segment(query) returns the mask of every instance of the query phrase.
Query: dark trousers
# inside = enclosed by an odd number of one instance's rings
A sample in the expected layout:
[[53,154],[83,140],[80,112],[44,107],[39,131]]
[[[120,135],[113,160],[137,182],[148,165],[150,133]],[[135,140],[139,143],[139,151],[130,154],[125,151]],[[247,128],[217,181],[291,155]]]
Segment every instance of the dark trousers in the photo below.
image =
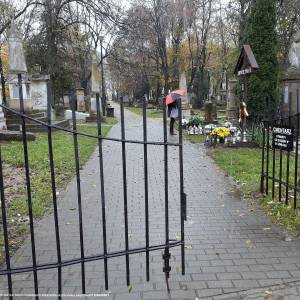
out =
[[174,128],[175,118],[170,118],[170,134],[174,134]]

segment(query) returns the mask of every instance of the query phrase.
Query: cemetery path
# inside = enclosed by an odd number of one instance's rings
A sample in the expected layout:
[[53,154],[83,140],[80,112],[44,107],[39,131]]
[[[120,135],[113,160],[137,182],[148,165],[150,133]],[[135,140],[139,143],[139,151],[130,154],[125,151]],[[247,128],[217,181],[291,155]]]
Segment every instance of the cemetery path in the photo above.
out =
[[[300,240],[296,238],[286,239],[282,229],[270,223],[263,213],[238,198],[233,192],[234,186],[232,181],[217,169],[211,158],[206,155],[204,147],[187,143],[184,148],[185,189],[188,197],[188,220],[186,224],[186,276],[180,276],[180,256],[179,249],[172,249],[170,286],[173,291],[168,299],[163,273],[161,251],[151,253],[151,281],[147,283],[145,277],[145,254],[130,256],[131,287],[130,292],[126,286],[125,257],[109,260],[108,268],[111,294],[106,297],[63,297],[63,299],[106,299],[123,300],[178,299],[182,300],[207,299],[234,299],[239,292],[262,288],[263,292],[267,287],[300,280]],[[105,141],[104,146],[104,159],[108,246],[110,252],[124,249],[124,232],[121,145],[115,142]],[[81,171],[83,211],[83,223],[85,250],[85,256],[103,253],[102,241],[101,211],[98,152],[96,151]],[[145,244],[143,164],[143,145],[126,145],[127,154],[129,237],[130,248],[139,247]],[[164,242],[164,225],[163,150],[161,146],[149,146],[150,243],[155,244]],[[60,195],[59,206],[59,216],[62,256],[64,260],[80,256],[76,184],[74,178],[64,193]],[[38,263],[56,262],[56,251],[53,216],[51,213],[35,224],[36,244]],[[178,149],[170,149],[170,239],[176,239],[180,232],[179,223]],[[87,294],[104,293],[103,261],[85,263]],[[78,265],[63,268],[63,294],[81,294],[81,269]],[[40,294],[57,294],[57,270],[38,271]],[[142,139],[142,118],[126,110],[126,137],[130,139]],[[29,274],[13,275],[13,288],[15,293],[33,294],[33,275]],[[13,258],[12,267],[31,265],[31,253],[29,237]],[[149,124],[149,140],[161,140],[163,132],[161,120],[150,119]],[[109,137],[120,137],[120,126],[118,123],[109,133]],[[0,283],[1,292],[6,294],[7,280],[2,277]],[[35,299],[28,295],[18,299]],[[39,299],[49,299],[45,295]]]

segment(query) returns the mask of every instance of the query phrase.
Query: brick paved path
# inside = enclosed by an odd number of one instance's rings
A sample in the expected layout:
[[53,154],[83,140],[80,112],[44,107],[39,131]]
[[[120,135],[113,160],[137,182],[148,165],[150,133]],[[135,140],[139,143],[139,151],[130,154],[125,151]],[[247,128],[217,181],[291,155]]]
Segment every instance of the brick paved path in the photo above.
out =
[[245,292],[239,293],[233,293],[229,295],[218,296],[213,299],[226,300],[251,300],[249,299],[256,300],[268,300],[266,299],[273,300],[300,300],[300,283],[298,282],[296,283],[288,283],[268,288],[264,288],[249,290]]
[[[234,187],[232,182],[217,169],[203,147],[187,144],[184,149],[185,185],[188,198],[188,220],[186,224],[186,248],[187,276],[180,276],[180,256],[179,249],[172,249],[172,272],[170,282],[172,290],[171,299],[167,296],[162,267],[161,251],[151,254],[151,282],[147,283],[145,277],[145,254],[130,256],[132,290],[129,294],[125,282],[125,257],[109,260],[109,276],[111,295],[102,299],[126,300],[175,299],[216,299],[221,298],[234,299],[238,292],[260,288],[265,289],[270,286],[300,280],[300,241],[296,238],[289,242],[284,239],[285,233],[279,228],[270,224],[269,220],[260,211],[253,211],[253,207],[237,198],[232,191]],[[104,150],[109,252],[124,249],[123,195],[122,186],[121,144],[112,142],[105,142]],[[85,255],[102,254],[101,207],[97,150],[81,172],[82,184]],[[127,145],[127,152],[130,248],[144,246],[145,240],[143,185],[143,145]],[[149,146],[150,226],[151,243],[164,243],[164,223],[163,150],[161,146]],[[76,183],[74,178],[59,201],[59,216],[63,259],[80,257],[76,189]],[[51,213],[35,226],[38,258],[38,263],[55,262],[56,256],[53,215]],[[170,156],[170,198],[170,216],[171,229],[170,238],[176,239],[180,232],[179,227],[178,149],[172,149]],[[103,262],[85,263],[87,293],[104,293]],[[71,266],[63,269],[63,294],[81,294],[81,279],[80,266]],[[40,293],[52,294],[57,292],[57,270],[38,271]],[[139,116],[126,111],[126,138],[142,139],[142,122]],[[32,274],[13,275],[13,285],[15,293],[33,294]],[[29,238],[13,258],[13,266],[23,266],[31,263]],[[157,120],[149,120],[149,138],[158,140],[162,139],[162,123]],[[117,124],[110,132],[111,137],[120,137],[120,128]],[[0,286],[5,293],[6,279],[1,278]],[[81,297],[80,299],[94,299],[91,297]],[[70,296],[63,299],[78,299]],[[20,299],[34,299],[31,297],[23,297]]]

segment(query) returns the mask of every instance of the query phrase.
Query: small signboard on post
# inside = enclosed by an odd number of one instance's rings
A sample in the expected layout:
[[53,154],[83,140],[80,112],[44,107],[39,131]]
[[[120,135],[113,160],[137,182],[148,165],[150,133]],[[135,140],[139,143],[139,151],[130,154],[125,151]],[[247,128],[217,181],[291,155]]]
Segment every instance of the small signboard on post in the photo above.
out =
[[258,64],[255,57],[250,45],[244,45],[242,49],[238,60],[235,69],[234,73],[238,76],[242,76],[249,75],[256,72],[259,68]]
[[273,149],[284,150],[282,151],[292,152],[294,147],[293,146],[293,140],[294,130],[292,127],[278,126],[274,126],[272,131],[273,135],[273,140],[272,145]]
[[247,104],[248,96],[248,77],[259,69],[259,67],[253,52],[250,46],[251,45],[244,45],[242,49],[236,65],[234,73],[239,77],[243,77],[244,79],[244,100]]

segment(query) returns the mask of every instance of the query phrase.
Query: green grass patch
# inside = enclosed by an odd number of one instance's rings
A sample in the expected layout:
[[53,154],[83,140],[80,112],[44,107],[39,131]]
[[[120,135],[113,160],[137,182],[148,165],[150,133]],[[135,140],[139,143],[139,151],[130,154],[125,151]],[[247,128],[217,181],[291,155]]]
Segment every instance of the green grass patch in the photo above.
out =
[[[189,141],[190,142],[194,144],[205,143],[206,139],[206,136],[204,135],[189,135],[187,131],[188,130],[183,129],[183,133],[184,139]],[[178,122],[175,122],[174,128],[178,131],[179,130],[179,126]]]
[[[163,111],[159,109],[147,109],[147,117],[150,118],[157,118],[162,119],[163,117]],[[143,116],[143,112],[142,108],[138,107],[126,107],[126,109],[132,112],[141,116]]]
[[[295,211],[294,209],[294,197],[293,190],[288,190],[288,205],[285,204],[286,191],[286,187],[282,184],[282,194],[281,203],[279,200],[279,184],[275,182],[275,196],[272,200],[272,181],[269,179],[269,195],[264,195],[260,194],[261,164],[261,149],[226,149],[213,151],[211,155],[219,167],[229,176],[233,177],[239,184],[238,190],[243,194],[245,199],[257,202],[261,205],[269,216],[278,223],[286,227],[291,230],[300,230],[300,219],[298,207]],[[294,158],[290,156],[290,167],[289,182],[294,185],[295,162]],[[279,162],[280,158],[279,153],[275,153],[275,178],[279,179],[280,173],[280,166]],[[282,175],[283,181],[286,181],[287,175],[287,155],[283,154]],[[269,161],[269,174],[272,175],[273,169],[272,171],[273,154],[271,150]],[[298,194],[299,199],[300,201],[300,195]]]
[[204,135],[188,135],[186,132],[185,135],[184,135],[187,140],[194,144],[201,143],[205,143],[206,139],[206,136]]
[[[28,210],[25,178],[23,144],[20,142],[11,142],[2,145],[2,158],[4,166],[4,183],[6,187],[5,191],[7,202],[7,211],[9,228],[9,232],[12,242],[12,250],[16,249],[24,239],[25,233],[29,230],[28,221]],[[42,218],[52,205],[52,194],[50,172],[48,137],[47,133],[36,133],[36,140],[28,143],[28,156],[29,160],[32,198],[33,215],[36,220]],[[57,191],[63,190],[75,175],[74,139],[72,134],[64,132],[57,131],[52,133],[52,138],[56,183]],[[79,160],[82,168],[95,150],[98,143],[97,138],[91,138],[78,136]],[[78,124],[78,132],[97,135],[97,125],[92,124]],[[106,118],[103,124],[103,135],[105,136],[113,124],[117,123],[116,118]],[[3,242],[1,227],[0,246]],[[17,188],[12,188],[14,184]]]

